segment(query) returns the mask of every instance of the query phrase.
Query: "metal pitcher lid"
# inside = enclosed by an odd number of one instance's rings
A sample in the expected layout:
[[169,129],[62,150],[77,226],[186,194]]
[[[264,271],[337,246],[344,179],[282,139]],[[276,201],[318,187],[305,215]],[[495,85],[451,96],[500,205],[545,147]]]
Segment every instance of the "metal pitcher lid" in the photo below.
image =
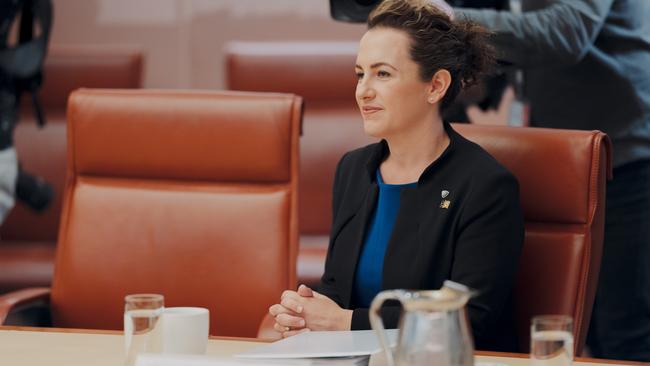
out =
[[402,301],[405,311],[447,311],[460,309],[465,306],[467,302],[475,293],[466,286],[452,281],[447,280],[443,283],[443,287],[439,290],[417,291],[409,292]]

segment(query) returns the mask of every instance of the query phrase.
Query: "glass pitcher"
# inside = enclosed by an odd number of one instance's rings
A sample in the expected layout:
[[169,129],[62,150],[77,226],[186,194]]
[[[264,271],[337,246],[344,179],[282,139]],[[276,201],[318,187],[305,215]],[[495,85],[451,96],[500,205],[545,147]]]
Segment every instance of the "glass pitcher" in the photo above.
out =
[[[470,366],[474,364],[473,342],[465,311],[465,306],[472,294],[468,288],[460,284],[450,281],[446,281],[440,290],[415,291],[399,290],[390,290],[381,292],[373,299],[370,309],[370,320],[371,326],[378,336],[385,355],[387,366],[415,366],[419,365],[436,366]],[[400,331],[396,348],[393,353],[390,348],[380,313],[381,306],[387,300],[397,300],[403,305],[403,313],[399,327]]]

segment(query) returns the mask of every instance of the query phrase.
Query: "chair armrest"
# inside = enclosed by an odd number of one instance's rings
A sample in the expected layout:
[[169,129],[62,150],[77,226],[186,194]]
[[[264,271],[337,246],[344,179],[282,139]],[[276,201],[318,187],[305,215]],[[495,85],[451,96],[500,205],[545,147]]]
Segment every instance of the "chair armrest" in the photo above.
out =
[[7,317],[12,310],[17,307],[40,301],[49,302],[50,294],[51,293],[50,288],[27,288],[0,295],[0,325],[4,324]]
[[268,312],[262,320],[258,329],[257,338],[272,340],[277,340],[282,339],[282,335],[274,329],[275,320]]

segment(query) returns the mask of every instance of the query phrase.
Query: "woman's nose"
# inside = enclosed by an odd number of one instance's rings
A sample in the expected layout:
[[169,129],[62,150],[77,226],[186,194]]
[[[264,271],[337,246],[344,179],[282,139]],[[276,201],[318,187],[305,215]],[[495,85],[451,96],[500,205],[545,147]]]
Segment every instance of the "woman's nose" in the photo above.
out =
[[358,82],[356,92],[357,98],[361,100],[366,100],[374,98],[375,94],[375,92],[371,85],[369,85],[368,81],[363,79]]

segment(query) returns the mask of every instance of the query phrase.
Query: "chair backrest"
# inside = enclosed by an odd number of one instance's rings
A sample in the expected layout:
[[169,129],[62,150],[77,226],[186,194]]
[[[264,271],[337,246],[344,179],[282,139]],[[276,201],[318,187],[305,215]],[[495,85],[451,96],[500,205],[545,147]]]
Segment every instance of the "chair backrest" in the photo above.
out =
[[212,335],[255,336],[260,321],[284,289],[295,286],[295,262],[297,247],[297,203],[298,141],[302,99],[292,95],[259,93],[82,90],[71,95],[68,108],[68,146],[66,186],[51,299],[54,326],[111,329],[122,329],[123,299],[126,294],[148,292],[164,294],[166,306],[200,306],[210,309],[210,331]]
[[598,131],[555,130],[536,128],[522,128],[457,124],[453,127],[467,138],[479,144],[510,170],[518,179],[520,185],[521,203],[525,218],[526,230],[524,247],[515,284],[514,296],[517,328],[521,351],[529,351],[530,320],[534,315],[550,314],[565,314],[574,317],[574,334],[576,355],[580,355],[586,339],[598,278],[603,240],[606,177],[611,173],[610,144],[606,135]]
[[[313,285],[317,284],[323,272],[324,252],[327,248],[331,219],[332,185],[336,166],[342,155],[351,150],[376,141],[364,134],[362,119],[354,96],[357,80],[353,70],[359,42],[338,41],[333,42],[230,42],[225,49],[227,82],[230,89],[269,92],[286,92],[298,94],[305,98],[305,113],[300,147],[299,220],[301,239],[298,273],[299,281]],[[305,256],[307,249],[313,249],[321,254],[314,256]]]
[[[293,93],[305,97],[305,112],[300,149],[299,227],[301,235],[322,236],[323,245],[327,245],[327,240],[331,223],[331,190],[336,166],[343,153],[374,141],[363,132],[363,122],[354,95],[357,80],[353,70],[359,42],[246,42],[236,41],[228,44],[225,48],[227,85],[232,90]],[[318,279],[322,273],[321,267],[317,274]],[[263,79],[255,75],[266,75]]]
[[[284,92],[297,94],[303,97],[308,108],[324,108],[328,109],[345,108],[351,109],[360,118],[354,95],[357,82],[354,67],[359,42],[340,41],[322,42],[246,42],[238,41],[228,43],[225,48],[227,85],[230,89],[269,92]],[[264,74],[264,78],[256,77],[260,72]]]

